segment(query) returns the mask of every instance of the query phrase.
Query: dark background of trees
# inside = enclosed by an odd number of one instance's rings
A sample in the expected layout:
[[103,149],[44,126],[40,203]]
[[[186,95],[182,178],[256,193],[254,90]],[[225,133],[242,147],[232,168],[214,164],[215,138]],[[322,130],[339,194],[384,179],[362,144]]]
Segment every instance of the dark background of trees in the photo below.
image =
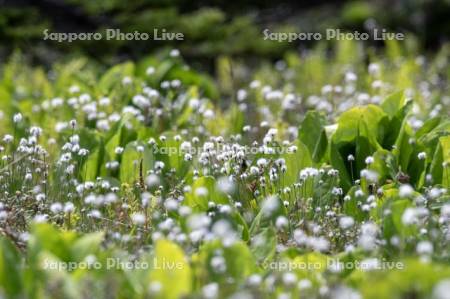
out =
[[[450,0],[424,1],[418,0],[338,1],[295,1],[289,0],[267,1],[245,0],[237,1],[211,0],[190,1],[182,0],[138,0],[134,1],[114,0],[97,1],[85,0],[0,0],[0,59],[7,57],[17,48],[39,62],[50,62],[62,56],[82,54],[106,63],[129,58],[137,58],[166,47],[178,47],[187,58],[202,60],[213,59],[219,55],[238,55],[244,57],[259,57],[278,58],[288,49],[313,46],[313,42],[282,43],[262,41],[262,28],[270,28],[274,31],[319,32],[327,28],[366,31],[371,26],[409,33],[417,37],[419,46],[423,49],[433,51],[446,41],[450,35]],[[43,41],[43,31],[47,28],[52,32],[92,32],[101,31],[107,28],[119,28],[124,32],[137,30],[143,32],[152,32],[154,28],[164,28],[170,31],[185,33],[185,40],[181,42],[142,41],[86,41],[70,43],[60,43],[52,41]]]

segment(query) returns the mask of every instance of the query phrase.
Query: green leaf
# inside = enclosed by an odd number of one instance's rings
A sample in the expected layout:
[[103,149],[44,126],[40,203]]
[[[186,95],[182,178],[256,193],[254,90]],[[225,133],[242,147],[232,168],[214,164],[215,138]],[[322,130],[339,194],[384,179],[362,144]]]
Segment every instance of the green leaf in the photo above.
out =
[[405,132],[409,133],[410,129],[407,120],[407,116],[411,110],[413,105],[413,101],[410,101],[398,109],[394,115],[388,119],[384,120],[381,126],[383,126],[386,133],[382,141],[381,140],[381,145],[386,149],[390,150],[394,144],[397,145],[396,143],[405,133]]
[[395,234],[403,237],[412,236],[416,229],[412,226],[408,226],[404,225],[402,221],[402,217],[404,212],[408,207],[412,207],[411,201],[407,199],[400,199],[396,198],[392,198],[387,204],[390,206],[391,214],[384,217],[383,228],[384,234],[386,238],[390,238]]
[[106,94],[116,85],[120,85],[124,77],[129,76],[133,76],[135,68],[133,62],[126,62],[121,64],[116,65],[109,69],[100,79],[99,84],[99,88],[102,93]]
[[175,134],[172,132],[166,132],[161,135],[167,136],[165,141],[158,140],[157,151],[155,155],[155,160],[159,160],[164,162],[166,166],[163,171],[166,172],[170,170],[174,170],[179,178],[184,178],[188,172],[191,164],[189,162],[184,160],[184,154],[180,147],[182,142],[175,139]]
[[361,126],[364,124],[366,128],[364,136],[368,138],[372,144],[382,140],[386,132],[384,127],[380,126],[380,124],[387,116],[382,109],[374,105],[366,105],[368,106],[356,107],[351,109],[341,114],[338,120],[338,127],[333,136],[334,141],[338,143],[354,141],[355,138],[360,135],[362,130]]
[[448,136],[440,137],[439,142],[437,147],[430,167],[433,180],[434,184],[441,184],[448,189],[450,186],[450,135]]
[[37,223],[33,225],[31,232],[28,249],[30,257],[36,257],[43,251],[47,251],[51,253],[57,257],[61,260],[67,262],[72,261],[71,248],[72,243],[77,239],[76,233],[71,231],[60,231],[51,225],[46,223]]
[[20,256],[18,252],[12,243],[8,240],[0,236],[0,294],[7,295],[8,298],[19,298],[20,294],[24,292],[22,284],[22,276],[21,272],[22,268],[22,261]]
[[413,149],[412,145],[410,144],[410,140],[412,136],[412,131],[408,124],[407,124],[405,119],[395,142],[395,146],[392,152],[396,158],[400,167],[403,172],[407,170]]
[[83,165],[81,173],[82,178],[86,181],[95,181],[98,175],[99,176],[105,154],[104,151],[103,143],[101,142],[98,146],[93,152],[89,154],[87,159]]
[[419,130],[417,130],[416,134],[416,138],[420,138],[431,131],[435,128],[442,122],[443,118],[441,117],[433,117],[435,118],[428,119]]
[[88,254],[97,252],[100,248],[101,243],[104,238],[104,232],[94,232],[96,233],[91,233],[83,235],[72,244],[71,248],[73,259],[76,261],[82,261]]
[[[330,147],[330,161],[332,166],[339,171],[343,189],[347,192],[353,184],[352,179],[352,175],[354,180],[359,179],[360,171],[366,166],[365,161],[366,157],[373,154],[377,150],[382,148],[379,142],[383,140],[387,130],[383,124],[387,121],[387,115],[379,107],[372,105],[361,107],[356,107],[345,112],[341,115],[338,121],[338,127],[331,138]],[[355,161],[350,163],[348,159],[349,154],[355,156]]]
[[[120,179],[121,183],[126,183],[131,184],[141,179],[141,174],[143,180],[146,176],[147,171],[153,169],[154,159],[153,154],[146,144],[136,141],[134,141],[127,144],[122,154],[120,168]],[[145,150],[142,152],[138,152],[137,147],[140,146]]]
[[161,297],[159,298],[176,299],[188,295],[191,291],[192,285],[191,268],[187,259],[182,249],[176,244],[164,239],[157,241],[155,247],[155,255],[154,264],[155,268],[150,273],[149,278],[151,282],[157,282],[161,284],[162,288],[161,293],[157,294]]
[[245,117],[244,113],[240,110],[238,105],[234,104],[232,104],[228,112],[227,118],[230,125],[230,133],[234,134],[241,133],[245,122]]
[[363,199],[355,197],[355,192],[360,188],[356,186],[353,186],[348,192],[349,197],[350,195],[350,200],[344,201],[343,209],[345,214],[350,216],[352,217],[357,221],[362,221],[367,217],[367,213],[363,212],[359,205],[357,203]]
[[192,70],[189,70],[182,67],[174,67],[169,70],[165,78],[167,80],[172,80],[177,79],[182,81],[186,86],[192,85],[197,86],[204,92],[205,96],[211,99],[216,99],[219,97],[219,93],[215,85],[213,80],[207,75],[198,73]]
[[357,269],[351,273],[347,280],[349,284],[354,286],[361,292],[362,298],[372,299],[383,298],[407,298],[412,294],[417,298],[434,298],[431,294],[434,286],[445,277],[450,276],[450,266],[431,262],[425,263],[418,258],[414,259],[410,258],[401,260],[393,261],[395,266],[399,262],[400,268],[397,265],[394,270],[366,271],[362,269]]
[[316,163],[320,161],[324,155],[326,151],[328,142],[326,132],[325,130],[326,120],[325,116],[314,110],[309,110],[306,115],[305,118],[301,124],[299,130],[299,138],[307,147],[310,153],[312,158]]
[[270,260],[275,255],[277,242],[277,235],[275,230],[272,227],[268,227],[261,230],[259,234],[253,236],[252,239],[251,251],[256,260],[260,263]]
[[228,200],[226,195],[216,189],[216,182],[214,178],[210,176],[201,177],[194,181],[191,191],[185,194],[185,203],[189,206],[195,211],[206,211],[208,208],[208,202],[211,201],[217,204],[228,204]]
[[387,115],[391,118],[393,118],[404,105],[406,101],[403,90],[402,90],[388,96],[381,104],[381,107]]
[[[231,277],[238,283],[242,282],[251,274],[256,270],[256,263],[248,246],[243,242],[236,242],[229,246],[222,246],[221,241],[212,241],[214,242],[205,243],[199,250],[198,255],[193,258],[198,261],[198,272],[199,277],[204,277],[209,281],[215,281],[221,283],[226,283],[227,277]],[[216,272],[218,271],[211,266],[211,259],[215,256],[217,252],[221,252],[226,262],[226,275]]]
[[302,142],[298,141],[293,145],[297,146],[297,151],[291,153],[287,152],[280,156],[285,159],[286,164],[287,168],[286,172],[282,178],[282,182],[284,186],[290,186],[299,180],[299,171],[305,168],[313,165],[310,154],[306,146]]

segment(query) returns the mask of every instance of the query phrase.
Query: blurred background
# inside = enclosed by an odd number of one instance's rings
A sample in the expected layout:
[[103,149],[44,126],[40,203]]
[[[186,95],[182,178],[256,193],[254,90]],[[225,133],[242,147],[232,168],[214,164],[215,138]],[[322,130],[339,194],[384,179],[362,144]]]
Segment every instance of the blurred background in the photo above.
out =
[[[221,55],[241,58],[256,63],[263,58],[275,60],[281,57],[288,51],[314,47],[314,42],[305,41],[290,43],[264,40],[262,31],[266,28],[278,32],[324,32],[326,28],[339,28],[350,31],[357,30],[363,32],[373,28],[383,28],[396,32],[405,32],[419,50],[434,51],[447,41],[450,34],[450,0],[427,0],[329,1],[292,1],[287,0],[273,1],[263,1],[249,0],[233,1],[215,0],[210,1],[162,0],[137,0],[133,1],[113,0],[98,1],[84,0],[0,0],[0,60],[6,59],[16,50],[29,57],[33,63],[48,65],[62,57],[81,55],[86,56],[99,63],[108,65],[129,59],[137,59],[164,49],[176,47],[195,66],[213,69],[216,58]],[[52,32],[104,32],[104,28],[118,28],[125,32],[137,30],[141,32],[152,32],[154,28],[183,33],[185,37],[184,41],[81,41],[69,43],[43,40],[43,30],[48,29]],[[377,47],[383,47],[382,43],[367,41]]]

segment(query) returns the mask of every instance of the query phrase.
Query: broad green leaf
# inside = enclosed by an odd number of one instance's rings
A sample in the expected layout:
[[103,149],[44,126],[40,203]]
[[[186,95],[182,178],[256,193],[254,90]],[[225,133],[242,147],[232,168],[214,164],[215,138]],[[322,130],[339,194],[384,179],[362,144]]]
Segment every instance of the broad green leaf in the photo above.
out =
[[299,180],[299,172],[304,168],[312,166],[312,162],[309,151],[303,143],[298,141],[293,145],[297,146],[297,152],[287,152],[280,156],[284,158],[287,168],[286,173],[282,175],[282,182],[284,186],[290,186]]
[[[120,173],[120,179],[121,183],[126,183],[131,184],[140,180],[144,180],[146,176],[147,171],[153,169],[154,159],[153,154],[146,144],[136,141],[127,144],[124,151],[121,156]],[[144,150],[141,152],[138,151],[137,147],[140,147]]]
[[404,212],[408,207],[412,207],[411,201],[407,199],[401,199],[397,198],[391,198],[389,202],[387,203],[391,211],[390,215],[384,217],[383,228],[384,234],[387,239],[389,239],[395,234],[404,238],[412,235],[415,231],[415,227],[405,225],[402,221],[402,217]]
[[450,135],[448,136],[440,137],[438,145],[437,145],[435,153],[430,167],[433,180],[434,184],[441,184],[445,187],[450,188]]
[[37,257],[42,251],[47,251],[57,257],[62,261],[69,262],[73,260],[71,247],[73,242],[77,239],[76,233],[71,231],[60,231],[54,227],[50,224],[44,223],[38,223],[34,224],[31,231],[32,233],[29,240],[28,251],[29,249],[29,255],[32,259]]
[[72,244],[71,248],[72,254],[74,261],[81,261],[89,254],[94,253],[100,250],[101,243],[104,239],[104,232],[94,232],[96,233],[91,233],[81,236]]
[[155,160],[159,160],[164,162],[165,164],[164,172],[174,170],[178,178],[184,178],[188,172],[190,166],[190,162],[184,160],[184,153],[180,148],[182,141],[176,140],[174,132],[166,132],[162,134],[166,137],[165,141],[158,140],[158,144],[156,147]]
[[[226,276],[232,277],[237,283],[242,283],[248,276],[256,271],[256,263],[248,246],[243,242],[236,242],[229,246],[223,246],[218,240],[213,242],[205,243],[199,250],[198,254],[195,258],[197,261],[197,269],[199,277],[203,277],[209,281],[215,281],[221,283],[225,283]],[[212,258],[217,255],[220,251],[226,262],[226,271],[227,275],[225,276],[217,271],[211,264]]]
[[434,262],[425,263],[417,259],[410,258],[394,261],[394,270],[365,271],[361,269],[354,270],[347,280],[350,285],[358,289],[362,294],[363,298],[373,299],[382,298],[407,298],[413,292],[417,298],[432,298],[430,295],[434,286],[445,277],[450,276],[450,267],[447,265],[438,264]]
[[416,138],[420,138],[431,131],[435,128],[443,121],[443,117],[433,117],[435,118],[428,119],[419,130],[417,130],[416,134]]
[[101,169],[104,157],[104,148],[102,144],[102,142],[94,151],[89,154],[87,159],[83,165],[82,170],[80,174],[84,181],[94,181],[100,173],[100,169]]
[[365,197],[361,198],[357,198],[355,195],[356,190],[360,188],[356,186],[353,186],[348,192],[347,196],[348,195],[350,196],[350,200],[344,201],[343,208],[344,214],[348,215],[352,217],[357,221],[362,221],[366,219],[368,215],[366,214],[368,213],[363,212],[361,208],[358,204],[359,201],[364,201]]
[[[366,166],[365,161],[366,157],[373,154],[376,150],[381,149],[380,143],[386,134],[385,126],[381,125],[386,122],[387,116],[379,107],[372,105],[361,107],[356,107],[345,112],[341,115],[338,121],[338,128],[332,136],[330,144],[330,161],[332,166],[339,171],[341,179],[341,184],[345,192],[348,191],[352,185],[352,175],[354,180],[359,178],[360,172]],[[348,161],[348,155],[353,155],[356,160],[352,162]]]
[[276,251],[277,239],[277,234],[274,228],[270,227],[262,229],[260,233],[252,237],[251,249],[252,253],[255,258],[259,263],[270,260],[274,255]]
[[370,135],[365,137],[369,138],[371,143],[375,143],[381,141],[386,133],[384,127],[379,125],[387,116],[382,109],[374,105],[367,105],[369,106],[356,107],[342,113],[338,120],[338,128],[333,135],[334,141],[338,143],[352,141],[361,133],[361,126],[363,122],[367,128],[365,131]]
[[212,79],[208,75],[199,73],[192,70],[188,70],[182,67],[174,67],[169,70],[165,78],[165,79],[170,80],[178,79],[184,84],[188,86],[191,85],[198,86],[200,90],[204,92],[205,96],[213,100],[218,98],[219,94],[217,89]]
[[325,116],[314,110],[309,110],[306,115],[305,118],[301,124],[299,130],[299,139],[307,146],[313,160],[316,163],[320,161],[324,155],[326,151],[328,142],[327,137],[325,130],[326,120]]
[[116,65],[109,69],[100,79],[99,84],[99,88],[102,93],[106,94],[116,85],[120,85],[124,77],[129,76],[133,76],[135,68],[133,62],[127,62],[120,64]]
[[316,252],[309,252],[311,253],[306,253],[298,256],[290,260],[290,262],[297,266],[294,271],[299,279],[306,278],[310,279],[315,282],[316,278],[316,274],[324,272],[327,268],[327,256],[323,254]]
[[155,268],[150,272],[149,276],[150,282],[156,282],[160,283],[162,288],[159,294],[160,298],[175,299],[188,295],[191,291],[192,285],[192,279],[191,268],[187,259],[182,249],[178,245],[167,240],[163,239],[157,241],[155,247],[155,257],[154,264]]
[[241,132],[245,122],[245,117],[244,113],[240,110],[238,105],[232,104],[228,112],[227,119],[228,117],[229,124],[231,124],[230,129],[230,133],[232,134],[236,134]]
[[400,138],[405,134],[405,131],[410,134],[410,129],[407,120],[407,116],[411,110],[413,105],[413,101],[409,101],[399,108],[393,116],[389,116],[389,119],[385,119],[380,125],[383,126],[386,133],[382,141],[381,140],[381,145],[386,149],[391,150],[393,145],[397,145],[396,142]]
[[404,105],[406,101],[405,96],[404,98],[404,93],[402,90],[388,96],[381,104],[381,107],[387,115],[391,118],[393,118]]
[[8,298],[19,298],[24,291],[22,284],[22,260],[20,254],[11,242],[3,237],[0,237],[0,294],[7,295]]
[[189,206],[195,211],[206,211],[208,208],[208,202],[211,201],[217,204],[228,204],[228,200],[225,194],[222,193],[216,189],[216,182],[214,178],[210,176],[201,177],[194,181],[191,191],[185,194],[185,203]]

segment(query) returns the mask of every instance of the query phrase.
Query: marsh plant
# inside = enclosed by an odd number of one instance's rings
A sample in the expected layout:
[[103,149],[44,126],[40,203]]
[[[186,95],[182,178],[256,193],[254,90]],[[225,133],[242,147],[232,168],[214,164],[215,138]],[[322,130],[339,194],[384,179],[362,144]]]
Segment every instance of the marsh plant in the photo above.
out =
[[[432,57],[420,56],[392,41],[387,52],[365,58],[359,44],[342,41],[333,56],[323,55],[322,47],[299,56],[291,52],[281,61],[251,69],[225,56],[219,63],[219,82],[190,68],[176,49],[137,61],[121,63],[103,72],[83,58],[55,65],[51,70],[29,67],[18,54],[2,66],[0,86],[1,131],[0,153],[0,296],[6,298],[336,298],[447,298],[450,285],[450,206],[448,189],[450,185],[450,131],[448,81],[448,46]],[[235,65],[235,75],[228,71],[231,64]]]

